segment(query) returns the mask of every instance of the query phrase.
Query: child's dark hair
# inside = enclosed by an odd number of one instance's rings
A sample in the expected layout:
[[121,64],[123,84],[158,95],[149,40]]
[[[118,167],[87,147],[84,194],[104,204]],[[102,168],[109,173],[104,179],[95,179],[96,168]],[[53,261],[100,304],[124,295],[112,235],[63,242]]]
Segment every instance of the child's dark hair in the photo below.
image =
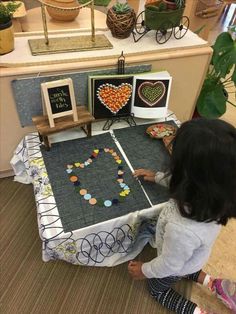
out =
[[231,125],[221,120],[215,119],[211,119],[199,118],[183,123],[176,133],[176,137],[173,141],[173,148],[170,167],[171,178],[170,185],[170,190],[171,196],[177,201],[181,215],[185,217],[193,219],[200,222],[206,222],[215,221],[220,224],[225,225],[229,218],[236,217],[236,129]]

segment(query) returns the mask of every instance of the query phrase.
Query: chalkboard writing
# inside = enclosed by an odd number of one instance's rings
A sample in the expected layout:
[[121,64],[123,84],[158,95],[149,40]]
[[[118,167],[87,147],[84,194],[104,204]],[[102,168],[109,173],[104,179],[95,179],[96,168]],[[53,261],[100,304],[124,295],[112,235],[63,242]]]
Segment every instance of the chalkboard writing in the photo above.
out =
[[70,93],[68,84],[63,86],[50,88],[48,88],[48,92],[50,104],[51,105],[52,113],[54,114],[67,111],[72,109],[72,107]]
[[73,120],[78,121],[77,111],[72,79],[70,78],[64,79],[55,81],[47,82],[41,84],[42,93],[42,97],[45,104],[46,109],[48,116],[50,128],[55,126],[54,119],[69,115],[73,115]]

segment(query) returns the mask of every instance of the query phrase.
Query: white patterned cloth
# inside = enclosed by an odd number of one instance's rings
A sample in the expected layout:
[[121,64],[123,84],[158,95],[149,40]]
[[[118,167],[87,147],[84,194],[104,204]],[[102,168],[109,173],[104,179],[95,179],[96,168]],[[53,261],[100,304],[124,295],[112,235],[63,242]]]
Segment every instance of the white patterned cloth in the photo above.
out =
[[[37,133],[31,133],[24,137],[17,147],[12,158],[11,163],[15,173],[15,180],[22,183],[33,183],[37,212],[39,234],[42,241],[42,257],[45,262],[54,259],[59,259],[78,265],[101,266],[113,266],[127,261],[134,258],[140,253],[147,242],[152,240],[154,234],[150,233],[150,226],[155,227],[157,217],[165,203],[160,204],[153,206],[150,201],[150,207],[139,211],[133,212],[123,216],[81,229],[65,233],[61,222],[56,203],[40,149],[41,144]],[[101,123],[95,123],[93,126],[93,134],[97,134],[101,133]],[[168,112],[168,115],[165,120],[174,120],[178,126],[180,123],[172,112]],[[54,136],[55,141],[64,141],[66,136],[61,133]],[[72,130],[70,134],[70,139],[74,137],[78,137],[78,130]],[[115,128],[125,127],[128,125],[120,123],[114,125]],[[139,120],[139,124],[149,123],[154,121],[146,120]],[[143,227],[148,220],[148,228]],[[126,157],[123,156],[127,163],[130,164]],[[154,122],[160,122],[164,119],[159,119]]]

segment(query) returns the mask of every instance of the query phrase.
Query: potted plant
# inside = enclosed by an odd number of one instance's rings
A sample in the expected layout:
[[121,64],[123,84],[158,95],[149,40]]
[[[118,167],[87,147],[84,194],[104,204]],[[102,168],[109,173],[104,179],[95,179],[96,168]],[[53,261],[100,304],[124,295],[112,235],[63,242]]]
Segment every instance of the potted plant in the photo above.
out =
[[226,104],[229,103],[234,106],[236,106],[236,102],[232,103],[228,98],[226,89],[233,87],[234,91],[233,92],[235,98],[236,74],[236,43],[232,36],[229,32],[224,32],[219,34],[213,46],[213,53],[210,65],[205,79],[196,104],[197,113],[201,116],[211,118],[217,118],[224,114],[226,110]]
[[13,13],[20,7],[21,3],[16,3],[15,1],[11,1],[4,4],[1,0],[0,5],[0,54],[2,55],[11,52],[14,48],[14,33],[13,29],[12,22]]
[[164,0],[162,1],[166,4],[167,8],[168,9],[173,10],[180,9],[185,7],[185,0]]
[[121,4],[118,0],[108,11],[107,13],[107,17],[106,22],[108,27],[111,31],[113,37],[117,38],[122,39],[129,37],[134,28],[136,19],[136,15],[133,9],[129,6],[127,2]]
[[134,36],[134,40],[137,41],[144,36],[144,34],[150,30],[156,30],[156,40],[159,44],[163,44],[167,42],[173,34],[176,39],[181,39],[187,33],[189,25],[189,18],[183,15],[185,6],[185,0],[173,0],[176,7],[175,9],[169,9],[167,4],[165,0],[159,0],[154,1],[148,0],[145,5],[145,10],[138,15],[135,28],[136,32],[142,36],[138,37],[135,33]]

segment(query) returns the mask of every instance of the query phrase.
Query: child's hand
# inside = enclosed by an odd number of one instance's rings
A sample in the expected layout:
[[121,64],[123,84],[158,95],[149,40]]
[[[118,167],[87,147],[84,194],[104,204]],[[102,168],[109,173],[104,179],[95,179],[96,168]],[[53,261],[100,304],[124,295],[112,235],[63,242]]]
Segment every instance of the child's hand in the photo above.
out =
[[128,265],[128,271],[131,276],[136,280],[141,280],[146,278],[144,274],[143,274],[141,269],[143,262],[135,261],[130,261]]
[[133,176],[136,178],[141,177],[146,181],[155,182],[155,172],[151,171],[153,170],[142,169],[138,169],[133,172]]

